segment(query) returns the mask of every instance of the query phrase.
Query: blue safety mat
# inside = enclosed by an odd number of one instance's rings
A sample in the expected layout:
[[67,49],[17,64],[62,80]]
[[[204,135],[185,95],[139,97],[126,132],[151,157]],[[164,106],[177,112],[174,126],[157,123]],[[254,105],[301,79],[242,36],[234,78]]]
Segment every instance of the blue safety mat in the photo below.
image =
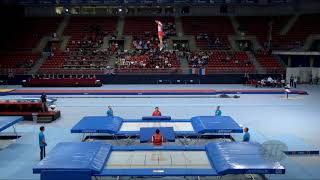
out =
[[23,117],[21,116],[1,116],[0,119],[0,132],[17,123],[23,120]]
[[260,144],[256,143],[242,142],[232,142],[234,143],[226,142],[220,142],[216,143],[209,143],[206,147],[207,153],[210,158],[213,165],[218,173],[222,175],[231,174],[285,174],[285,168],[278,162],[274,162],[265,158],[263,148]]
[[115,116],[111,117],[103,116],[85,116],[87,117],[83,117],[71,130],[71,133],[106,133],[113,134],[117,133],[121,126],[123,121],[123,119],[119,117]]
[[44,170],[58,170],[62,171],[66,170],[73,170],[75,171],[80,170],[84,170],[88,171],[89,170],[93,173],[99,173],[104,167],[104,165],[111,149],[111,145],[99,142],[84,142],[80,143],[76,142],[65,142],[57,144],[54,148],[45,159],[44,159],[33,168],[33,173],[40,173]]
[[140,128],[140,142],[143,143],[150,142],[153,134],[155,134],[156,129],[159,129],[161,133],[164,138],[165,141],[174,142],[175,140],[175,136],[174,132],[173,127],[161,127],[157,128],[155,127],[153,128]]
[[242,133],[243,131],[242,127],[232,118],[229,116],[198,116],[191,118],[191,120],[192,124],[195,131],[200,134],[209,133]]

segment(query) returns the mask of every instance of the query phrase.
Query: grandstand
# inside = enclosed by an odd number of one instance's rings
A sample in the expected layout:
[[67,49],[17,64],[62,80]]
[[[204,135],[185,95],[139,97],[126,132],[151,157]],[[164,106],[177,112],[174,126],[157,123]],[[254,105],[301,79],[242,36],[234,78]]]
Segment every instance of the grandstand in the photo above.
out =
[[[228,17],[183,17],[182,20],[184,33],[187,35],[192,35],[196,37],[196,39],[197,45],[199,49],[229,49],[230,47],[227,36],[229,35],[233,35],[235,31]],[[218,38],[220,42],[215,42],[217,38]]]
[[[20,75],[46,75],[53,77],[60,74],[69,75],[83,75],[87,74],[99,76],[102,81],[110,80],[108,74],[115,74],[113,82],[122,75],[131,75],[139,79],[140,75],[175,75],[179,77],[188,79],[190,75],[196,78],[204,78],[195,75],[203,75],[210,76],[218,74],[227,76],[237,74],[241,75],[249,73],[254,76],[263,74],[286,75],[286,68],[292,65],[298,66],[292,51],[305,51],[311,49],[316,44],[320,28],[314,22],[320,15],[316,13],[298,13],[288,10],[284,13],[254,13],[260,6],[254,6],[246,12],[236,5],[228,8],[230,12],[240,11],[238,14],[224,13],[223,6],[214,5],[210,11],[205,10],[206,3],[178,9],[173,6],[158,6],[147,8],[139,7],[139,3],[135,2],[132,8],[125,9],[121,7],[108,9],[99,8],[94,10],[84,9],[61,7],[55,9],[55,15],[49,15],[45,12],[38,14],[34,13],[37,6],[31,12],[32,7],[26,2],[21,1],[22,6],[18,8],[8,5],[12,9],[20,12],[18,16],[12,18],[16,23],[12,22],[4,29],[8,32],[8,36],[3,36],[4,42],[1,46],[7,51],[1,53],[1,74],[5,75],[9,72],[16,77]],[[165,40],[165,47],[164,52],[158,52],[157,30],[154,20],[159,20],[164,24]],[[318,64],[317,58],[308,57],[309,63],[299,62],[303,65],[308,64]],[[286,6],[291,7],[291,3],[284,4],[274,1],[269,1],[273,5]],[[240,79],[227,78],[231,82],[238,83]],[[153,80],[140,83],[157,83]],[[27,61],[26,65],[21,65],[22,61]],[[101,15],[104,10],[107,14]],[[15,34],[21,29],[26,29]],[[108,8],[109,3],[105,2]],[[279,51],[286,52],[281,54]]]

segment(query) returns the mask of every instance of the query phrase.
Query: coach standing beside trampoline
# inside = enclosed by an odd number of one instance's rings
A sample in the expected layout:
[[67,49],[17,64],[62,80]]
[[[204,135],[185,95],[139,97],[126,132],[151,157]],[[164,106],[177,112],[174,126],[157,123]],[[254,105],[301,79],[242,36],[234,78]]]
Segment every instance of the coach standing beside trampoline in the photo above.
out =
[[40,160],[42,160],[46,155],[45,147],[47,146],[47,144],[45,139],[44,130],[45,132],[45,128],[46,127],[42,126],[41,125],[39,135],[39,139],[40,155]]
[[246,127],[242,130],[244,131],[243,140],[245,142],[249,142],[250,140],[250,136],[249,129],[250,128]]
[[220,106],[217,106],[217,108],[215,112],[215,116],[221,116],[222,115],[222,111],[220,110]]
[[113,117],[114,115],[113,114],[113,110],[111,106],[109,104],[108,109],[106,113],[108,117]]

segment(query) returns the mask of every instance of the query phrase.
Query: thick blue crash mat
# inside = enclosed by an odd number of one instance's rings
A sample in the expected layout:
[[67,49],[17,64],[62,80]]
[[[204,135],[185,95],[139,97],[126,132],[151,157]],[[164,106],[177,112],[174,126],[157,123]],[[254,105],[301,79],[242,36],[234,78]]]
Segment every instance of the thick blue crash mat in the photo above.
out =
[[90,171],[90,173],[99,173],[104,167],[105,162],[108,156],[111,149],[111,145],[97,142],[85,142],[81,143],[75,142],[66,142],[57,144],[54,148],[45,159],[44,159],[37,165],[33,169],[33,173],[40,173],[44,170],[67,171],[75,171],[75,172],[84,170],[86,171]]
[[23,120],[23,117],[21,116],[1,116],[0,119],[0,132],[10,127],[19,122]]

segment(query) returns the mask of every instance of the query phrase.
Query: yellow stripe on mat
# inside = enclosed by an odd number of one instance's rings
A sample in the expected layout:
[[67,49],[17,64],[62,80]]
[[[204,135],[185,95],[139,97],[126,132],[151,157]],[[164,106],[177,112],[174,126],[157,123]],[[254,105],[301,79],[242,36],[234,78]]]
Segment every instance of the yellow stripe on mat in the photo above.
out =
[[16,89],[0,89],[0,93],[4,93],[14,91]]

